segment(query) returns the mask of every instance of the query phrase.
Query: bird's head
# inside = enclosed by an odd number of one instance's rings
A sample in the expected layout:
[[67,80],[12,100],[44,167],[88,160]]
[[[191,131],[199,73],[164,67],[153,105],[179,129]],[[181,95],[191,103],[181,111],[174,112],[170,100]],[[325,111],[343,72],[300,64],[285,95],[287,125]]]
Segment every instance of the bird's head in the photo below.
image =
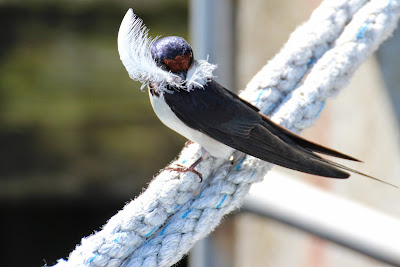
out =
[[170,71],[175,74],[180,76],[182,79],[186,80],[188,70],[192,66],[193,62],[193,52],[191,47],[186,40],[181,37],[173,36],[169,36],[164,38],[159,39],[152,44],[151,49],[151,56],[155,61],[158,67],[162,68],[163,70]]
[[181,37],[172,36],[159,39],[154,39],[148,36],[148,29],[144,26],[143,21],[134,14],[132,9],[129,9],[124,18],[121,24],[118,36],[118,48],[121,59],[131,78],[143,83],[142,88],[149,83],[156,84],[159,91],[167,91],[168,85],[176,89],[180,89],[189,91],[198,88],[203,88],[205,84],[211,80],[213,76],[213,72],[216,68],[216,65],[210,63],[206,60],[195,61],[193,57],[193,52],[191,46]]

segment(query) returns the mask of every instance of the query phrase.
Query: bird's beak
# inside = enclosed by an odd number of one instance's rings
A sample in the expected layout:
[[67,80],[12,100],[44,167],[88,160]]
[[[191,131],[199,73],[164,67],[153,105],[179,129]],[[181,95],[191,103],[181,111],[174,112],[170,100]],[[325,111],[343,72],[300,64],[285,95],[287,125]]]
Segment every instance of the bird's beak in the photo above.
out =
[[182,71],[178,73],[179,77],[180,77],[185,80],[186,80],[187,75],[187,71]]

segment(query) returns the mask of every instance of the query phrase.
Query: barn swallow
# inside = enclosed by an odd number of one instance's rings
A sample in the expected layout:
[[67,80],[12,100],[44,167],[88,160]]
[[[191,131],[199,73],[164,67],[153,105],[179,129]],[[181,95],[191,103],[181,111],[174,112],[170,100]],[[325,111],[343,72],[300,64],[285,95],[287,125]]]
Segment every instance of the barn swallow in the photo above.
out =
[[217,158],[229,159],[235,150],[237,150],[265,161],[290,169],[319,176],[337,178],[346,178],[350,176],[349,171],[386,183],[386,182],[326,159],[316,154],[318,153],[354,161],[358,160],[342,153],[307,140],[275,123],[261,113],[259,109],[224,87],[212,79],[216,66],[205,60],[195,60],[191,46],[182,37],[172,36],[152,39],[148,34],[148,30],[140,19],[130,9],[125,16],[120,27],[118,38],[118,48],[121,59],[131,78],[143,83],[142,89],[147,85],[152,106],[159,119],[168,127],[201,146],[202,156],[193,164],[189,167],[169,168],[181,172],[191,171],[197,173],[201,179],[201,174],[195,170],[196,165],[204,158],[210,155]]

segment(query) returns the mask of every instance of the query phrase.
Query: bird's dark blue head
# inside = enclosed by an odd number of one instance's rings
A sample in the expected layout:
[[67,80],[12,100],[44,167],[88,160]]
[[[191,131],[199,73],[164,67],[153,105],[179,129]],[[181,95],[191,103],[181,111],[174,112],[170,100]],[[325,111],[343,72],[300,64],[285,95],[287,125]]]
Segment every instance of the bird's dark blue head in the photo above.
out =
[[154,42],[151,48],[151,54],[157,65],[163,69],[179,75],[184,79],[186,79],[187,72],[193,62],[193,52],[191,47],[186,40],[180,37],[174,36],[169,36],[156,40],[158,41]]

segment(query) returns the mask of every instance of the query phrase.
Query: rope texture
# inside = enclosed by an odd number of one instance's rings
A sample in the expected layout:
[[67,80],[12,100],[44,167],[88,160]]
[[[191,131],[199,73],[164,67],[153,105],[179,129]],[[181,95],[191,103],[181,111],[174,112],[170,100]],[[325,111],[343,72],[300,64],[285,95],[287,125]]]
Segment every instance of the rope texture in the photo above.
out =
[[[235,151],[233,163],[215,159],[210,157],[198,165],[197,170],[203,174],[204,182],[200,184],[197,176],[191,173],[180,173],[163,171],[154,178],[145,192],[129,203],[125,207],[109,220],[102,230],[82,239],[81,243],[69,256],[68,260],[60,259],[55,266],[170,266],[179,261],[197,241],[210,233],[220,222],[223,216],[239,208],[251,185],[262,180],[273,165]],[[395,0],[325,0],[313,13],[309,21],[297,28],[283,48],[251,81],[240,95],[261,109],[266,114],[271,115],[273,120],[297,133],[312,124],[322,109],[326,99],[345,86],[356,69],[395,29],[400,11],[399,1]],[[200,147],[195,143],[184,148],[179,156],[171,165],[182,164],[189,166],[200,156]]]

